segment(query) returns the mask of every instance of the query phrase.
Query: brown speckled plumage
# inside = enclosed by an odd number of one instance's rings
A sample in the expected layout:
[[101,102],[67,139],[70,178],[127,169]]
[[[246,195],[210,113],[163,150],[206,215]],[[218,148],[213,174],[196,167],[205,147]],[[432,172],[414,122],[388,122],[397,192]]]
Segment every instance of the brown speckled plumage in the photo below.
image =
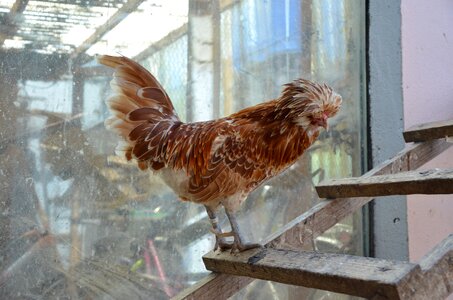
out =
[[237,210],[248,194],[266,180],[280,173],[295,162],[318,137],[320,126],[327,127],[327,119],[337,114],[342,98],[327,86],[300,79],[285,85],[282,95],[277,99],[246,108],[225,118],[205,122],[185,123],[180,121],[168,96],[156,79],[142,67],[128,58],[122,57],[100,56],[99,62],[115,69],[112,87],[117,93],[107,102],[114,115],[106,121],[106,126],[119,133],[125,142],[117,149],[124,154],[128,160],[135,159],[142,170],[151,169],[161,174],[165,181],[184,200],[202,203],[214,212],[219,204],[223,204],[227,210],[233,212]]

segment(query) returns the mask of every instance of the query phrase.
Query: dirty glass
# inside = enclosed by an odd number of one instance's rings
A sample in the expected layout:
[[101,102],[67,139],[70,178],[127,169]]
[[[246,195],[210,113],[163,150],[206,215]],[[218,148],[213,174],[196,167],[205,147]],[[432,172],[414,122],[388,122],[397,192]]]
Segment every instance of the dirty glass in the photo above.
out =
[[[111,93],[109,83],[113,71],[96,64],[95,54],[112,54],[129,56],[138,61],[155,74],[170,95],[181,118],[187,121],[205,120],[227,115],[241,108],[277,97],[283,84],[300,77],[327,82],[343,95],[344,103],[340,114],[332,122],[329,129],[295,165],[251,194],[241,211],[240,220],[249,240],[258,242],[318,202],[313,186],[321,180],[360,174],[363,168],[364,88],[364,5],[361,1],[343,0],[336,1],[286,0],[282,1],[236,0],[211,1],[165,0],[34,1],[6,0],[0,4],[0,299],[168,299],[208,275],[200,257],[213,248],[213,236],[203,207],[179,201],[173,192],[151,173],[139,171],[135,165],[113,154],[118,137],[105,129],[103,123],[108,114],[104,101]],[[363,255],[362,215],[358,213],[345,219],[303,249]],[[345,299],[347,296],[262,281],[256,281],[238,293],[237,299]]]

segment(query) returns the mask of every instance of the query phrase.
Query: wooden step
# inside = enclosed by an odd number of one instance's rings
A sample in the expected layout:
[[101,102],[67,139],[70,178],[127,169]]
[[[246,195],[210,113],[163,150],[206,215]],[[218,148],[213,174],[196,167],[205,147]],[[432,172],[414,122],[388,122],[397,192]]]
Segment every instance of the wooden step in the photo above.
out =
[[347,255],[297,251],[265,248],[261,250],[249,251],[232,255],[229,251],[210,253],[203,257],[206,268],[211,271],[251,277],[264,280],[268,280],[288,284],[325,290],[367,298],[373,297],[378,291],[387,296],[392,296],[393,300],[397,295],[397,283],[418,266],[411,263],[385,260]]
[[449,137],[453,136],[453,120],[445,120],[447,121],[442,121],[426,123],[414,126],[403,132],[403,136],[406,142],[422,142],[430,140],[442,138]]
[[371,299],[443,299],[453,292],[453,235],[450,235],[417,264],[405,262],[338,254],[298,251],[266,248],[250,250],[242,253],[232,254],[228,251],[222,252],[211,252],[204,256],[203,260],[207,269],[216,272],[239,276],[243,276],[301,286],[332,291]]
[[335,179],[328,182],[319,184],[316,188],[319,197],[324,198],[345,198],[354,197],[399,195],[420,194],[453,194],[453,169],[440,170],[436,169],[424,171],[410,171],[387,175],[379,175],[367,177],[363,177],[339,179]]

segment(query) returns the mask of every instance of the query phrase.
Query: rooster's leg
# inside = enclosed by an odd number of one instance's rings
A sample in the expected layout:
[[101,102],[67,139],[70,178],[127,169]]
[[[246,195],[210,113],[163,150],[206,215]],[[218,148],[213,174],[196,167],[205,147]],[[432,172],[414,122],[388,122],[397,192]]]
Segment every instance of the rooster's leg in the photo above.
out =
[[242,235],[239,229],[235,214],[231,211],[225,207],[225,211],[227,215],[230,222],[234,238],[234,241],[232,247],[232,252],[236,250],[240,251],[239,252],[255,248],[263,247],[259,244],[255,243],[245,243]]
[[225,232],[227,233],[222,232],[222,230],[218,221],[215,210],[208,206],[205,206],[206,210],[212,226],[212,230],[211,231],[215,234],[216,238],[216,242],[215,244],[214,251],[218,249],[218,248],[222,249],[220,250],[231,249],[233,245],[232,243],[228,243],[225,239],[225,237],[232,236],[234,235],[230,232]]

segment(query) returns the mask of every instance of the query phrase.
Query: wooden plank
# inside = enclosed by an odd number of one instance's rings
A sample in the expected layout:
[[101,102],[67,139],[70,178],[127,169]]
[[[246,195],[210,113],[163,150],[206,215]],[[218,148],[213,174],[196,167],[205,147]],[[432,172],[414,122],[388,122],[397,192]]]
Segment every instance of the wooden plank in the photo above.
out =
[[[453,234],[451,234],[438,245],[420,261],[420,265],[423,272],[423,278],[431,278],[427,282],[423,289],[427,295],[433,295],[433,298],[443,299],[452,294],[453,294]],[[418,282],[414,282],[413,286],[419,286]]]
[[325,198],[336,198],[355,197],[378,196],[399,195],[420,194],[449,194],[453,193],[453,169],[440,170],[439,169],[424,171],[411,171],[388,175],[382,175],[367,177],[363,177],[339,179],[335,179],[328,182],[319,184],[316,188],[319,196]]
[[[352,213],[373,199],[369,197],[357,198],[330,200],[326,200],[322,201],[300,216],[279,229],[277,232],[265,239],[263,243],[270,247],[300,247],[305,243],[310,242],[315,238],[337,223],[345,217]],[[434,157],[450,147],[450,144],[443,140],[434,140],[424,143],[412,144],[408,146],[393,158],[385,161],[375,168],[366,173],[364,176],[370,176],[384,174],[390,174],[417,168],[421,166]],[[224,274],[213,274],[209,280],[205,280],[201,284],[197,284],[196,289],[190,288],[175,297],[175,299],[199,299],[198,296],[205,294],[217,289],[229,295],[233,295],[251,282],[250,278],[244,277],[231,276]],[[221,277],[221,280],[216,280]]]
[[231,297],[239,290],[253,281],[253,278],[241,276],[236,276],[228,274],[216,273],[212,273],[194,285],[186,289],[171,299],[174,300],[179,300],[183,299],[188,300],[210,300],[214,299],[219,300],[225,300]]
[[299,248],[307,244],[311,244],[315,238],[319,236],[346,217],[373,199],[370,197],[361,197],[363,198],[334,200],[323,200],[301,215],[285,225],[273,234],[267,237],[263,242],[266,247],[278,248],[282,247],[289,248],[287,247]]
[[415,170],[446,150],[452,145],[444,140],[431,140],[423,143],[417,143],[406,145],[406,148],[401,151],[392,158],[385,161],[363,175],[361,177],[366,177],[378,175],[391,174],[407,171]]
[[420,269],[417,269],[399,283],[398,289],[398,293],[401,299],[415,300],[434,299],[444,299],[453,293],[453,235],[450,235],[439,244],[419,262]]
[[440,138],[444,138],[449,136],[453,136],[453,120],[444,120],[446,121],[441,121],[426,123],[414,126],[403,132],[403,135],[406,142],[421,142]]
[[325,290],[367,298],[371,298],[378,293],[390,299],[398,299],[398,283],[410,273],[420,268],[416,264],[372,258],[338,254],[310,252],[266,248],[258,250],[249,251],[232,255],[227,252],[211,252],[203,257],[205,265],[208,270],[235,275],[244,275],[254,278]]
[[412,263],[346,255],[263,248],[232,255],[227,252],[211,252],[203,257],[207,269],[224,274],[244,275],[254,278],[332,291],[372,299],[405,299],[409,300],[436,299],[444,299],[453,293],[453,235],[450,235],[436,247],[417,264]]

